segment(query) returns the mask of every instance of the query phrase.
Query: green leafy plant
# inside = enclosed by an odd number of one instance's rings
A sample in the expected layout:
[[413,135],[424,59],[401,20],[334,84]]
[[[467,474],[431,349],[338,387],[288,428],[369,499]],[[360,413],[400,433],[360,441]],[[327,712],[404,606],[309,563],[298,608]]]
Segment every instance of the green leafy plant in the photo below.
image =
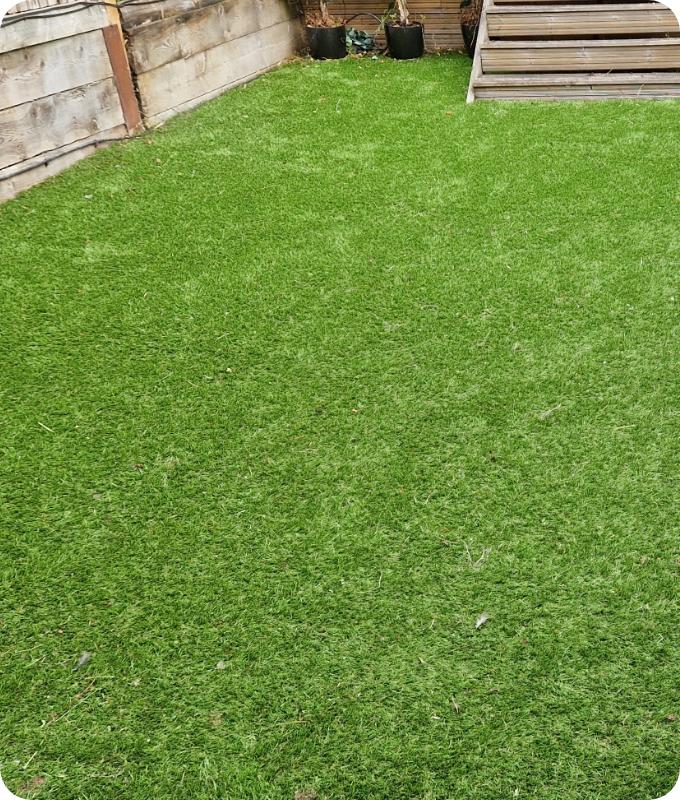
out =
[[348,49],[360,54],[371,52],[375,49],[375,38],[366,31],[361,30],[351,27],[347,29],[346,40]]

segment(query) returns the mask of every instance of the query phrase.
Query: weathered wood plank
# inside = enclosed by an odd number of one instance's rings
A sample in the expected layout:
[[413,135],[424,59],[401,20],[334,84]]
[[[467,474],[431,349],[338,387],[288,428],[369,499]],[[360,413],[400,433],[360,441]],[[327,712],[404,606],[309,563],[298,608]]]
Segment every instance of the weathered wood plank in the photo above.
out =
[[591,73],[576,73],[572,74],[554,73],[518,75],[482,75],[478,81],[478,86],[489,87],[558,86],[585,86],[593,84],[605,86],[609,85],[640,84],[680,84],[680,72],[644,72],[602,73],[595,72]]
[[32,11],[66,4],[72,1],[70,0],[21,0],[23,1],[13,5],[7,13],[9,15],[14,15],[23,13],[27,11]]
[[143,126],[129,64],[124,40],[120,24],[116,22],[103,28],[102,32],[109,58],[113,71],[113,77],[124,119],[130,133],[138,132]]
[[476,99],[483,100],[573,100],[665,100],[680,99],[680,87],[676,84],[640,84],[636,85],[628,84],[614,85],[607,87],[587,86],[523,87],[479,87],[476,91]]
[[37,155],[94,135],[123,124],[123,117],[113,78],[108,79],[0,111],[0,169]]
[[186,58],[175,61],[144,73],[138,76],[138,87],[145,118],[156,118],[164,112],[176,108],[245,80],[269,68],[293,54],[296,48],[298,27],[297,22],[285,21],[266,29],[233,40]]
[[105,9],[100,6],[92,6],[84,8],[77,13],[60,16],[56,16],[52,19],[24,19],[12,24],[6,24],[8,19],[3,20],[4,24],[0,28],[0,54],[18,49],[73,36],[100,28],[107,24],[107,17]]
[[133,4],[125,6],[120,9],[123,28],[129,34],[139,26],[146,26],[160,20],[169,19],[176,16],[185,14],[220,3],[222,0],[159,0],[159,2],[140,5]]
[[0,202],[10,199],[20,192],[55,175],[88,156],[105,145],[96,145],[96,139],[123,139],[127,133],[125,125],[119,125],[76,143],[63,146],[49,153],[50,163],[44,164],[45,155],[39,156],[29,159],[20,166],[23,174],[13,177],[18,167],[14,166],[0,170]]
[[469,81],[466,101],[468,104],[474,102],[476,85],[483,73],[481,59],[481,51],[488,41],[487,12],[490,4],[490,0],[483,0],[482,9],[479,25],[476,45],[473,60],[473,65]]
[[535,6],[495,7],[488,10],[487,15],[489,37],[494,38],[514,37],[519,38],[558,36],[632,35],[647,34],[680,33],[680,27],[672,11],[658,4],[631,4],[627,6],[622,4],[594,5],[587,7],[567,6],[557,7]]
[[0,108],[6,108],[104,79],[113,73],[101,30],[96,30],[72,37],[13,51],[0,55]]
[[481,49],[483,73],[580,72],[620,70],[631,71],[641,70],[680,69],[680,38],[651,38],[645,39],[562,40],[511,41],[497,40],[487,42]]
[[250,0],[222,0],[222,2],[185,14],[158,21],[136,29],[129,36],[129,47],[133,67],[137,73],[142,73],[179,59],[185,58],[228,41],[294,18],[291,7],[283,0],[268,0],[264,2],[254,3]]
[[587,47],[591,48],[616,50],[621,47],[641,47],[646,46],[673,49],[677,48],[679,44],[678,38],[670,37],[650,37],[644,38],[609,39],[593,40],[587,39],[563,41],[558,40],[514,41],[492,41],[487,44],[487,48],[496,50],[523,50],[528,47],[538,50],[558,50],[566,47],[573,48]]

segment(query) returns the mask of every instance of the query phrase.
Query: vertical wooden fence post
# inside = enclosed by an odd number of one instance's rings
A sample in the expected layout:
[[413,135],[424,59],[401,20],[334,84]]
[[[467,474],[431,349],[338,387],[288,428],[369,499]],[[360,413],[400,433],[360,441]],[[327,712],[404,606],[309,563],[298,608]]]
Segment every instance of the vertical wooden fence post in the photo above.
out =
[[106,11],[110,24],[104,27],[102,31],[113,71],[114,80],[118,93],[125,122],[129,133],[133,134],[143,130],[143,123],[135,90],[121,25],[119,11],[107,5]]

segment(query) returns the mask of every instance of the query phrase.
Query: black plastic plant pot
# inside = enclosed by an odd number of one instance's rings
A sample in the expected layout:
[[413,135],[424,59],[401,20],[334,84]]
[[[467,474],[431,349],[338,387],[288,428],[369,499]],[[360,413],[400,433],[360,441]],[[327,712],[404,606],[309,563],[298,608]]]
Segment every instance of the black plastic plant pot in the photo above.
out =
[[422,57],[424,53],[424,35],[422,23],[412,23],[406,26],[388,23],[385,27],[387,43],[390,55],[395,59],[403,60],[416,59]]
[[470,58],[474,57],[477,39],[479,25],[476,21],[475,23],[462,23],[461,26],[462,34],[467,54]]
[[346,27],[343,25],[334,27],[313,27],[307,26],[307,31],[310,53],[313,58],[319,60],[328,60],[344,58],[347,54],[346,33]]

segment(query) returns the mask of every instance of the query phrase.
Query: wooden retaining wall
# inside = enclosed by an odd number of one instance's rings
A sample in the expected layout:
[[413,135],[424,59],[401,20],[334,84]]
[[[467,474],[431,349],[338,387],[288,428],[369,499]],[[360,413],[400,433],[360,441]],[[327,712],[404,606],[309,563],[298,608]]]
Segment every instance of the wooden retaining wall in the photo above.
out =
[[[463,50],[464,45],[460,28],[460,0],[409,0],[409,9],[414,20],[424,22],[426,47],[431,52],[446,50]],[[390,5],[390,0],[336,0],[328,5],[333,14],[341,19],[346,19],[356,14],[369,12],[379,17],[383,16]],[[361,15],[350,24],[360,29],[374,33],[378,24],[370,17]],[[313,0],[300,0],[302,7],[314,9],[319,7]]]
[[143,117],[148,126],[152,126],[261,74],[297,52],[301,44],[301,27],[293,6],[285,0],[165,0],[154,5],[121,8],[122,23],[127,37],[132,66],[136,79]]
[[81,12],[48,19],[25,19],[12,23],[21,11],[37,5],[31,2],[23,4],[6,17],[0,32],[0,200],[5,199],[82,158],[94,150],[96,140],[121,138],[138,129],[140,122],[123,39],[116,13],[102,6],[91,6]]
[[155,125],[275,66],[299,50],[302,30],[294,9],[286,0],[161,0],[153,4],[115,8],[95,5],[48,19],[20,18],[23,11],[46,8],[47,13],[59,13],[52,6],[66,4],[72,0],[26,0],[4,19],[0,32],[0,202],[56,173],[92,152],[100,144],[120,139]]

